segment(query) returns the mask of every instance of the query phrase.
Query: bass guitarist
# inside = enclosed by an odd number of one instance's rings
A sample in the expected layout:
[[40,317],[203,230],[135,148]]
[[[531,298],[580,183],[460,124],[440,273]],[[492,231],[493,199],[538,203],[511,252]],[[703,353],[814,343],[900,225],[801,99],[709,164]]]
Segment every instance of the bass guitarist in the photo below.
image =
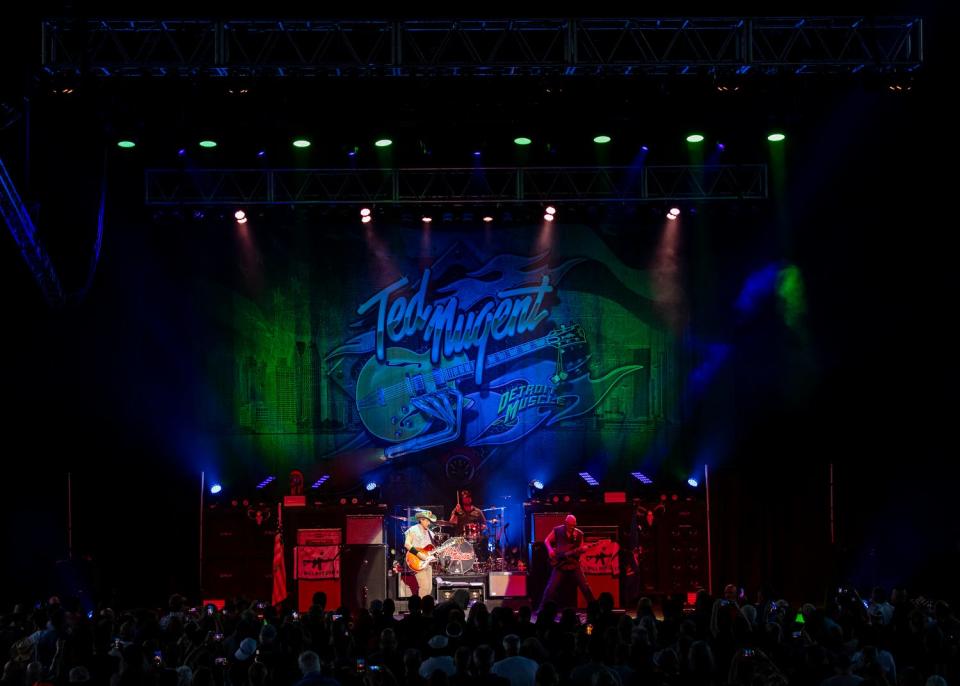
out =
[[415,576],[417,589],[411,589],[421,597],[432,595],[432,568],[429,563],[430,557],[428,553],[434,549],[434,542],[429,528],[430,524],[437,521],[437,517],[431,512],[427,510],[418,510],[415,515],[418,523],[405,531],[404,546],[408,553],[408,564],[412,555],[416,558],[410,566],[416,570]]
[[540,611],[548,600],[557,601],[557,594],[562,586],[567,586],[571,580],[575,582],[583,594],[588,603],[595,599],[581,568],[579,557],[586,549],[583,532],[576,528],[577,521],[575,516],[571,514],[566,516],[564,524],[556,527],[548,534],[544,541],[553,570],[544,591],[540,606]]

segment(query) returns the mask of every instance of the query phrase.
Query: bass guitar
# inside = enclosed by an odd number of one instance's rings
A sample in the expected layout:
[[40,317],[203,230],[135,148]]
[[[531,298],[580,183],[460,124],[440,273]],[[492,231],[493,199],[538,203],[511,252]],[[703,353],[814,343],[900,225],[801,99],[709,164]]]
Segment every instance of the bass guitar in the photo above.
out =
[[586,551],[587,545],[582,545],[577,548],[565,551],[555,550],[554,554],[550,556],[550,562],[551,566],[563,569],[572,569],[579,565],[580,555]]

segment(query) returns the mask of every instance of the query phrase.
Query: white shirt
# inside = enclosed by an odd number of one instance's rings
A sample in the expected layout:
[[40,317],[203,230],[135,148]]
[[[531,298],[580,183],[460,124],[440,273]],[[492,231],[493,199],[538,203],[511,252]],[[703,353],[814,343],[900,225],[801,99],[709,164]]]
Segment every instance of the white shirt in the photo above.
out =
[[415,547],[419,550],[433,544],[429,530],[423,528],[419,523],[409,528],[405,533],[405,542],[404,544],[406,548]]

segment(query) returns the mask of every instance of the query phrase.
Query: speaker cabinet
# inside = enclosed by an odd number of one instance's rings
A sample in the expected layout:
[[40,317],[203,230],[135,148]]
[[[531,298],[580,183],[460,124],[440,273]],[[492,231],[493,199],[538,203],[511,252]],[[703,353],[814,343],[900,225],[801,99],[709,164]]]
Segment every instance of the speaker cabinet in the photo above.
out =
[[329,579],[337,579],[341,577],[340,566],[340,546],[334,545],[313,546],[299,545],[294,548],[294,578],[310,580]]
[[345,542],[349,545],[379,545],[384,543],[383,526],[384,517],[380,515],[347,515],[345,519],[345,527],[346,531]]
[[532,542],[538,543],[542,543],[551,531],[557,526],[563,524],[568,512],[543,512],[532,514]]
[[[595,598],[599,598],[600,594],[604,592],[608,592],[614,597],[614,607],[620,607],[620,582],[619,577],[607,574],[598,575],[592,574],[586,574],[585,577]],[[585,598],[577,587],[577,608],[585,608],[587,604]]]
[[371,600],[387,598],[387,545],[346,545],[342,547],[340,568],[342,577],[341,591],[343,604],[351,608],[362,608],[368,606]]
[[326,609],[330,611],[335,610],[341,606],[341,583],[339,579],[324,579],[320,580],[300,580],[298,583],[298,607],[300,612],[305,612],[309,610],[312,604],[312,599],[315,592],[322,592],[326,593],[327,597]]
[[243,505],[239,503],[235,506],[229,503],[215,503],[206,507],[203,520],[203,553],[205,558],[237,558],[249,555],[256,557],[272,557],[273,541],[276,530],[276,523],[269,507],[262,505]]
[[272,558],[262,558],[234,557],[232,558],[206,558],[203,564],[202,588],[204,597],[233,598],[237,596],[270,602],[272,592]]
[[490,572],[488,579],[489,590],[488,597],[527,597],[527,574],[523,572]]

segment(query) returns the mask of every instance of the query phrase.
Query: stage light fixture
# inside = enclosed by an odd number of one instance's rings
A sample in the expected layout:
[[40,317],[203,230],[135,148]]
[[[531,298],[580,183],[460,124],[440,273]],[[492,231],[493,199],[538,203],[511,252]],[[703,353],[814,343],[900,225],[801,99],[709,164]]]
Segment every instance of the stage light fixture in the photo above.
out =
[[292,145],[296,148],[301,149],[307,148],[311,146],[311,141],[307,139],[303,138],[299,138],[292,141]]
[[694,488],[697,488],[699,484],[698,480],[694,477],[690,477],[687,481],[688,485]]
[[378,487],[378,485],[375,481],[371,481],[366,484],[365,488],[368,492],[373,491]]
[[135,147],[136,143],[131,140],[121,140],[117,142],[117,146],[122,149],[131,149]]
[[699,133],[692,133],[685,138],[688,143],[698,143],[703,142],[705,136]]
[[531,138],[521,136],[514,139],[514,143],[519,146],[529,146],[532,142]]
[[606,135],[598,135],[593,138],[593,142],[597,144],[606,144],[611,142],[611,137]]
[[768,142],[781,142],[785,140],[786,136],[781,132],[772,132],[767,137]]
[[375,141],[375,146],[382,148],[388,147],[392,145],[392,140],[387,138],[382,138]]
[[234,216],[237,221],[241,221],[245,219],[246,218],[246,214],[244,210],[240,209],[238,209],[234,214]]
[[205,139],[200,141],[199,141],[198,145],[203,148],[208,149],[216,148],[218,145],[216,141],[209,139]]
[[650,485],[654,482],[650,478],[643,473],[638,471],[639,472],[632,472],[632,476],[638,480],[645,485]]
[[221,493],[223,489],[221,483],[213,483],[210,487],[210,493],[214,495]]
[[330,474],[324,474],[313,483],[311,487],[313,489],[317,489],[321,487],[324,483],[330,479]]
[[579,475],[584,481],[586,483],[590,486],[598,486],[599,482],[588,472],[580,472]]

